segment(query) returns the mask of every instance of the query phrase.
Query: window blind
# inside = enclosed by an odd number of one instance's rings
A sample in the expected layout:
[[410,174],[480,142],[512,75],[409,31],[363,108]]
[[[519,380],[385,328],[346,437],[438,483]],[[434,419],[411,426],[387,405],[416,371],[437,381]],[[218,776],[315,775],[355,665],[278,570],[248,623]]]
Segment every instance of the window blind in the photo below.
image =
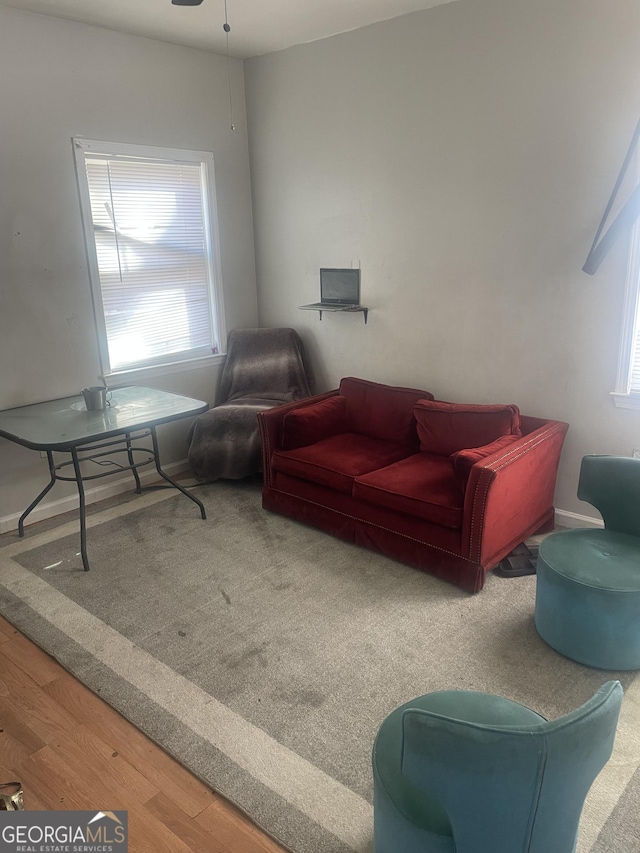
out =
[[213,339],[210,260],[206,207],[206,187],[201,163],[179,162],[119,156],[114,157],[84,152],[101,296],[108,348],[110,370],[196,357],[218,351],[218,342]]
[[630,382],[630,392],[640,392],[640,325],[639,318],[636,318],[636,329],[632,354],[632,358]]

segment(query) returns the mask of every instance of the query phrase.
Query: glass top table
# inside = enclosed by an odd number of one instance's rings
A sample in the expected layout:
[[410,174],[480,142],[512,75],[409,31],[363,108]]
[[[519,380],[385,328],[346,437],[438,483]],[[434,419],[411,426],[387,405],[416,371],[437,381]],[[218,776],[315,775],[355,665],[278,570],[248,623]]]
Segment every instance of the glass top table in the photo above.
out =
[[[46,451],[50,473],[50,481],[20,517],[18,524],[19,537],[24,536],[24,521],[58,480],[74,481],[77,485],[80,503],[81,555],[85,571],[89,570],[86,546],[86,526],[84,482],[128,470],[132,472],[138,494],[143,490],[137,469],[153,462],[159,475],[200,507],[201,517],[206,520],[205,508],[199,500],[162,470],[160,464],[156,430],[157,426],[201,413],[210,408],[206,402],[174,393],[138,386],[112,388],[110,404],[103,410],[87,412],[82,395],[43,402],[0,411],[0,436],[34,450]],[[81,463],[96,462],[101,466],[112,465],[109,469],[91,474],[82,473]],[[70,454],[71,460],[55,463],[53,452]],[[112,462],[110,457],[122,453],[127,457],[124,464]],[[69,466],[73,467],[73,476],[64,476],[61,472]],[[151,447],[139,443],[146,438],[151,438]]]
[[0,436],[35,450],[67,450],[93,441],[160,424],[201,413],[209,409],[206,402],[165,391],[136,386],[113,389],[110,404],[105,410],[87,412],[82,395],[48,401],[11,409],[0,411]]

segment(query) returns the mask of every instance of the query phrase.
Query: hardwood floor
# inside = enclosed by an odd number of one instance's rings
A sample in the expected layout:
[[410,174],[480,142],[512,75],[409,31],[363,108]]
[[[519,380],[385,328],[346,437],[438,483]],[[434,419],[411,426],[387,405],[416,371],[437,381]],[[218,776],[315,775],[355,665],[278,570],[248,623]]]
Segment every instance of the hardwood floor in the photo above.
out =
[[258,830],[244,815],[188,772],[184,768],[0,616],[0,782],[21,781],[26,809],[128,810],[129,820],[129,853],[267,853],[282,853],[282,848]]

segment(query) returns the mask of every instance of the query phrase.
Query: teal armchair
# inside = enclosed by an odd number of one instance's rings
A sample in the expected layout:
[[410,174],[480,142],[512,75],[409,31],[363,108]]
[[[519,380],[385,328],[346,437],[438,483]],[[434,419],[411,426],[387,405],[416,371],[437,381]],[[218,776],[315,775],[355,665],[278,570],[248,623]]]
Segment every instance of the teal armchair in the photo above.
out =
[[603,517],[605,529],[585,528],[552,533],[541,542],[537,565],[535,623],[539,634],[549,645],[570,659],[589,666],[609,670],[631,670],[640,668],[640,459],[590,454],[582,459],[577,497],[595,506]]
[[470,691],[446,691],[428,694],[397,708],[381,725],[373,750],[374,796],[374,853],[552,853],[574,853],[580,816],[590,786],[611,755],[623,692],[619,681],[609,681],[583,706],[552,722],[526,707],[501,697]]

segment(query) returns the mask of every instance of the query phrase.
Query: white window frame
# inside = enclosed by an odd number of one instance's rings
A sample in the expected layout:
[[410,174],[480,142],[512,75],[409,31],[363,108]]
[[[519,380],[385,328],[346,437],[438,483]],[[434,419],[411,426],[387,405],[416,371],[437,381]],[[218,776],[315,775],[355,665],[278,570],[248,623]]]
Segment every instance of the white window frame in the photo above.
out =
[[[636,350],[636,341],[640,328],[640,219],[636,219],[628,238],[628,259],[617,370],[615,387],[611,394],[616,407],[628,409],[640,409],[640,390],[630,390]],[[630,176],[635,176],[635,185],[640,184],[640,161],[636,150],[629,169]],[[640,362],[640,349],[637,356]]]
[[623,408],[640,409],[640,392],[631,390],[630,386],[635,352],[635,343],[638,330],[638,307],[640,296],[640,223],[636,222],[632,230],[625,293],[623,307],[622,328],[615,390],[611,393],[616,406]]
[[[146,376],[170,373],[221,363],[225,359],[226,335],[219,238],[213,154],[208,152],[104,141],[75,137],[72,141],[80,201],[80,207],[91,289],[101,373],[105,378],[122,377],[132,380],[138,375]],[[218,342],[218,352],[205,356],[184,354],[178,357],[136,363],[127,367],[111,369],[94,231],[88,180],[85,162],[85,152],[116,157],[152,159],[201,164],[201,189],[204,202],[205,226],[205,248],[209,301],[209,310],[212,338]]]

